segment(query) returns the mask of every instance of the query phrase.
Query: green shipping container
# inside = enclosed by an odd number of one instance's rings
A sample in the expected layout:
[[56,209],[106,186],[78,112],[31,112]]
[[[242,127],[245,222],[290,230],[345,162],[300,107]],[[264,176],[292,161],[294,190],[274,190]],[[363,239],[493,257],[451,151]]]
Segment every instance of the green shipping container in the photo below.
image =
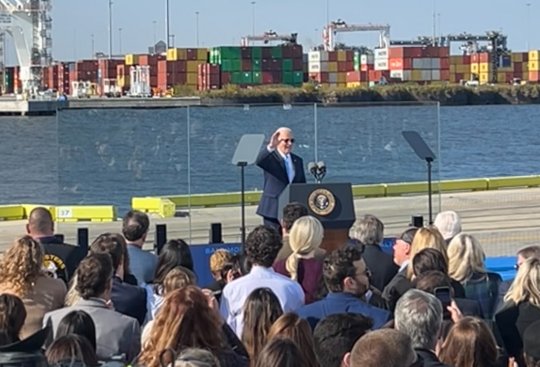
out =
[[252,59],[251,61],[252,65],[252,69],[254,72],[258,72],[261,71],[261,64],[262,64],[260,59]]
[[253,73],[249,72],[242,72],[241,80],[241,84],[252,84],[253,82]]
[[291,59],[283,59],[282,64],[282,70],[285,71],[293,71],[293,60]]
[[222,60],[227,59],[240,59],[241,57],[241,47],[229,46],[218,47],[220,53],[220,57]]
[[241,60],[237,59],[222,59],[221,62],[221,70],[225,72],[237,72],[241,71]]
[[275,46],[271,48],[271,55],[273,59],[281,59],[282,57],[282,50],[281,46]]
[[262,73],[260,72],[253,72],[252,75],[252,80],[253,84],[262,84]]
[[298,86],[303,84],[304,80],[304,73],[302,72],[293,72],[293,85]]
[[252,48],[252,60],[257,59],[262,59],[262,48],[259,46],[255,46],[253,47]]
[[282,75],[282,83],[285,84],[289,85],[293,85],[293,72],[288,71],[284,71]]
[[242,80],[243,74],[242,72],[233,72],[231,75],[231,80],[232,84],[242,84]]
[[353,62],[353,67],[355,71],[359,71],[360,69],[360,62],[355,60]]

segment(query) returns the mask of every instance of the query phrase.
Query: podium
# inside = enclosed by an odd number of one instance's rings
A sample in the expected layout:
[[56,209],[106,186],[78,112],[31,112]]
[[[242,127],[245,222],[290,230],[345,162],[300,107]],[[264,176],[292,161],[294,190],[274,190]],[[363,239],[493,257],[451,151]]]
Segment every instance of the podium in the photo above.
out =
[[352,192],[352,187],[350,183],[295,183],[287,186],[278,198],[278,216],[281,221],[283,214],[283,209],[289,202],[298,202],[306,206],[310,215],[314,216],[320,220],[325,230],[324,237],[321,247],[327,251],[330,252],[345,245],[348,239],[349,230],[355,220],[355,215],[354,202]]

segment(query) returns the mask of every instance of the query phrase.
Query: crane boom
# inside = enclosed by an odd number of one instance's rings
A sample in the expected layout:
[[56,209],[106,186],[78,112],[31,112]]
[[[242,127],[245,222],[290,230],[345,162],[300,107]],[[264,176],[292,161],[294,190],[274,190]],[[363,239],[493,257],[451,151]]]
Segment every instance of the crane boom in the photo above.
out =
[[256,35],[246,36],[241,39],[241,45],[245,47],[249,46],[250,42],[258,41],[263,42],[266,44],[270,42],[277,41],[284,41],[288,43],[295,44],[297,43],[297,33],[293,33],[289,35],[281,35],[271,30],[266,32],[262,35]]
[[337,21],[333,21],[324,27],[323,33],[324,49],[327,51],[334,51],[335,47],[335,37],[337,33],[350,32],[379,32],[379,48],[387,48],[390,44],[390,25],[372,24],[361,25],[357,24],[348,24],[341,20]]

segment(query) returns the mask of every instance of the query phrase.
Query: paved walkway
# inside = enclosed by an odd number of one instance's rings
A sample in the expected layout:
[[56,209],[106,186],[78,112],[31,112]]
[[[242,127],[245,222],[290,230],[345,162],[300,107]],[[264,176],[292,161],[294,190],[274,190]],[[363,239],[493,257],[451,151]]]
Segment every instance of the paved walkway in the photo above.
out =
[[[488,256],[512,255],[520,247],[531,244],[540,244],[540,189],[514,189],[508,190],[456,193],[434,196],[434,212],[439,212],[439,203],[442,210],[455,210],[461,215],[464,230],[476,236],[482,244]],[[152,218],[152,224],[167,224],[168,238],[179,238],[190,239],[193,244],[208,243],[210,223],[220,222],[223,226],[223,237],[226,242],[238,242],[240,238],[240,207],[222,207],[205,209],[192,209],[190,215],[169,219]],[[385,223],[385,236],[397,235],[408,226],[412,214],[423,214],[427,222],[427,195],[384,198],[356,199],[355,204],[357,217],[367,213],[374,214]],[[57,224],[57,232],[65,235],[67,241],[75,242],[77,227],[88,227],[91,239],[104,232],[119,232],[121,228],[121,221],[109,223],[92,223],[86,222]],[[5,250],[16,236],[24,234],[26,221],[0,222],[0,251]],[[260,218],[255,214],[255,206],[248,206],[246,210],[246,222],[248,230],[261,223]],[[148,247],[153,242],[153,225],[148,240]]]

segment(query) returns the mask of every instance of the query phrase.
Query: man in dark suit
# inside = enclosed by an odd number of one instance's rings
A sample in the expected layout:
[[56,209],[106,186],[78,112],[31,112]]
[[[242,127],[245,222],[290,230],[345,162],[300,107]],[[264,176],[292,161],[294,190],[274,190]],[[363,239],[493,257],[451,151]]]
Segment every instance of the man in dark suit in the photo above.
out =
[[292,153],[292,150],[295,139],[291,129],[284,127],[280,127],[272,136],[267,146],[261,150],[257,159],[257,165],[264,170],[264,180],[263,193],[256,213],[263,217],[265,225],[275,229],[279,232],[280,224],[278,220],[278,198],[289,183],[305,183],[306,181],[302,158]]
[[384,238],[384,224],[376,217],[372,215],[366,215],[356,221],[350,231],[350,237],[365,246],[363,256],[365,262],[372,275],[370,281],[372,285],[382,292],[384,288],[392,279],[397,273],[399,269],[397,265],[393,262],[392,256],[385,254],[380,246]]

